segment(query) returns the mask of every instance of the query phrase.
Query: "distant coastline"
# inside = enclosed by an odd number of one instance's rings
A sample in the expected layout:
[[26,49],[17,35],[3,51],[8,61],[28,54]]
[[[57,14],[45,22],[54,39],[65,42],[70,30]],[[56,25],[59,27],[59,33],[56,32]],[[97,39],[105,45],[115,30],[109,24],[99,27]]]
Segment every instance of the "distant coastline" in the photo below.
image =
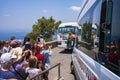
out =
[[11,37],[11,36],[15,36],[17,38],[15,39],[23,40],[26,35],[28,32],[0,32],[0,40],[8,40],[9,41]]

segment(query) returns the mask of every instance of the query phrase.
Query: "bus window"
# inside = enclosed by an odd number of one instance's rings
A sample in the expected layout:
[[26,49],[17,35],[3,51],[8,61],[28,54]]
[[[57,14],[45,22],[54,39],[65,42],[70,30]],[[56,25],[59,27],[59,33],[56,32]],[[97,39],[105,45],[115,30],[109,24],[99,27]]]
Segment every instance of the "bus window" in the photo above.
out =
[[[82,28],[75,22],[71,23],[73,22],[69,22],[67,23],[63,23],[59,25],[57,39],[59,44],[58,47],[61,46],[62,46],[66,47],[67,37],[66,39],[68,32],[71,32],[74,37],[75,35],[75,34],[79,32],[79,30],[77,30]],[[81,39],[80,37],[79,42]],[[82,31],[80,31],[80,32],[81,32]],[[80,35],[79,34],[79,36],[80,36]]]
[[71,33],[75,34],[75,28],[73,27],[60,27],[58,31],[58,33],[65,33],[65,34],[69,32],[73,32]]

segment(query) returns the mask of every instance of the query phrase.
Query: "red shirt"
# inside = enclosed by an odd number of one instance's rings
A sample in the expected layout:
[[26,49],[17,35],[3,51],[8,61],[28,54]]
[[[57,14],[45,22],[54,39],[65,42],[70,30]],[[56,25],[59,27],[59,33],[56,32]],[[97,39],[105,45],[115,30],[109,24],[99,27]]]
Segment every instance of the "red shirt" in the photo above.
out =
[[115,53],[111,53],[109,56],[109,61],[111,61],[117,59],[117,55]]
[[35,55],[39,61],[42,61],[42,64],[44,62],[44,58],[42,54],[40,52],[36,52]]

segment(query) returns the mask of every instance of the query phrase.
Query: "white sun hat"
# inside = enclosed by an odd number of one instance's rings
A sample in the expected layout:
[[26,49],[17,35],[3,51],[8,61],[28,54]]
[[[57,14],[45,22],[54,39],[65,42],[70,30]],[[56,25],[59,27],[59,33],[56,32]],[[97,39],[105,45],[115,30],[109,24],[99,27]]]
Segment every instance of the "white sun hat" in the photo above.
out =
[[11,60],[12,59],[16,59],[17,57],[17,56],[10,53],[5,53],[1,55],[0,59],[1,63],[5,63]]

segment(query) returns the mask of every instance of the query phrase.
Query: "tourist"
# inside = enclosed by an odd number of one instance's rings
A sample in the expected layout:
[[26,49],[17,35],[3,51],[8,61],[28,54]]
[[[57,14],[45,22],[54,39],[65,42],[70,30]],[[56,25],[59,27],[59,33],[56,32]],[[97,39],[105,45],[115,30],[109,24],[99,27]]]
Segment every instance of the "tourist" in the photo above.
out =
[[12,47],[11,51],[10,52],[15,55],[17,56],[17,58],[13,65],[13,70],[17,75],[20,79],[26,79],[27,74],[25,74],[25,68],[23,67],[25,67],[27,63],[26,58],[28,55],[28,51],[23,52],[21,46],[20,48],[21,42],[18,40],[12,40],[14,41],[10,41],[12,42],[10,43]]
[[11,43],[11,41],[16,39],[16,37],[15,36],[11,36],[10,41]]
[[45,43],[45,41],[42,35],[40,35],[37,39],[37,43],[40,44],[42,44],[44,41]]
[[42,54],[40,52],[42,48],[42,46],[41,45],[37,45],[36,47],[36,51],[35,56],[37,57],[38,61],[38,68],[42,68],[40,69],[44,70],[44,58]]
[[16,76],[15,72],[11,71],[11,69],[10,69],[12,66],[14,62],[14,59],[18,58],[17,57],[17,56],[10,53],[4,53],[6,54],[2,54],[0,59],[1,63],[0,76],[0,78],[6,79],[17,80],[18,80],[17,76]]
[[74,45],[74,38],[71,32],[68,32],[67,37],[66,35],[67,39],[67,48],[72,48]]
[[[35,56],[31,56],[33,57],[30,57],[28,63],[29,61],[29,66],[30,67],[26,68],[26,73],[29,73],[28,77],[26,78],[29,79],[40,73],[42,70],[39,68],[38,70],[37,65],[37,58]],[[35,79],[37,80],[41,80],[41,76],[40,76]]]
[[23,51],[27,50],[31,50],[32,49],[32,45],[30,41],[30,38],[27,37],[24,42],[25,43],[23,47]]
[[10,52],[11,48],[9,42],[10,41],[4,41],[3,53],[7,53]]
[[22,48],[20,47],[21,43],[19,40],[13,40],[13,42],[12,40],[10,44],[12,48],[10,52],[10,53],[15,54],[17,57],[17,62],[20,58],[21,60],[22,54]]
[[1,56],[3,52],[3,48],[4,44],[3,46],[3,41],[0,41],[0,56]]
[[[47,49],[47,47],[45,42],[44,41],[43,46],[41,51],[41,55],[42,54],[44,58],[44,62],[45,70],[49,69],[51,66],[51,65],[49,57],[50,56],[52,55],[52,49],[51,51],[52,45],[49,45],[47,50],[46,47]],[[44,75],[45,79],[46,80],[48,80],[49,71],[48,71],[44,74],[45,76]]]

